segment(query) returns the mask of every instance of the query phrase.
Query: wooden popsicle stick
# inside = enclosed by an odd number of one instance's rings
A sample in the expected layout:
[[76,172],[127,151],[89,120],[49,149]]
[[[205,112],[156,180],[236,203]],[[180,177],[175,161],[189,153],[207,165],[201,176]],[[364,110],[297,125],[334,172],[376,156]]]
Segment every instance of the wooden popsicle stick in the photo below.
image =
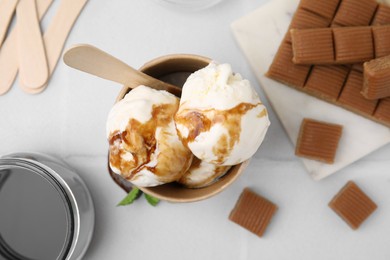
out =
[[62,50],[66,40],[74,24],[83,8],[88,0],[62,0],[60,4],[59,8],[56,14],[45,32],[44,37],[44,42],[46,50],[49,67],[50,74],[53,72],[59,59],[61,55]]
[[15,11],[18,0],[0,0],[0,48],[7,32],[11,19]]
[[21,85],[19,85],[20,89],[26,93],[31,94],[38,94],[40,93],[46,88],[47,84],[45,84],[45,85],[39,88],[29,88],[25,86]]
[[140,85],[145,85],[160,90],[165,90],[179,97],[181,94],[181,88],[154,78],[133,68],[122,61],[103,51],[93,46],[86,44],[78,44],[70,48],[65,52],[63,57],[64,63],[71,67],[105,79],[117,82],[130,88],[133,88]]
[[[54,17],[44,34],[44,43],[46,51],[46,55],[48,63],[49,71],[49,79],[51,75],[52,75],[60,57],[66,40],[74,24],[83,8],[88,0],[62,0]],[[43,85],[45,86],[30,92],[28,88],[21,88],[25,91],[32,94],[36,94],[42,92],[46,88],[47,84]]]
[[46,84],[49,76],[46,54],[40,29],[40,25],[37,13],[36,0],[20,0],[16,10],[18,24],[17,32],[18,30],[18,46],[19,68],[20,71],[19,76],[19,80],[20,84],[28,88],[32,88],[34,89],[39,88]]
[[[17,40],[17,32],[16,28],[14,28],[9,34],[0,50],[0,95],[2,95],[9,91],[15,79],[18,69],[19,63],[18,63]],[[37,9],[40,21],[42,19],[53,1],[54,0],[37,0]]]

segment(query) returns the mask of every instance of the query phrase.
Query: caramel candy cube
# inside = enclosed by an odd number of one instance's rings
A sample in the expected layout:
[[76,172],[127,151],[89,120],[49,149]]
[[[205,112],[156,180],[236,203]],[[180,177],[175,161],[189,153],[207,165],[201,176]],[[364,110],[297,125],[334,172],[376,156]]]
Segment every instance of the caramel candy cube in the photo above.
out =
[[314,13],[301,8],[298,8],[295,13],[290,24],[289,29],[299,29],[320,28],[327,27],[330,25],[331,19],[328,19],[320,16]]
[[305,118],[301,125],[300,131],[297,142],[295,154],[298,156],[331,164],[335,162],[334,161],[339,142],[342,132],[342,126],[340,125],[323,122],[311,119]]
[[329,101],[335,102],[338,98],[347,76],[349,72],[349,68],[341,65],[337,65],[333,66],[314,66],[308,79],[304,89],[308,92]]
[[321,64],[332,63],[334,62],[333,33],[331,28],[322,28],[320,29],[309,29],[301,30],[291,29],[290,34],[292,39],[293,55],[293,62],[297,64],[314,64],[319,61],[321,61]]
[[377,209],[377,205],[353,182],[349,181],[329,203],[329,207],[335,211],[351,228],[355,230],[359,228],[362,223]]
[[389,127],[390,125],[390,98],[386,98],[380,100],[378,105],[374,114],[374,118],[386,123]]
[[274,58],[274,60],[267,73],[268,77],[294,87],[298,87],[302,88],[310,71],[311,66],[305,65],[295,65],[292,61],[293,56],[291,44],[287,42],[283,42],[279,48],[278,52]]
[[314,13],[318,14],[318,15],[330,20],[334,18],[333,17],[336,11],[338,6],[339,6],[340,0],[331,0],[321,1],[305,0],[301,0],[299,7],[300,8],[305,9]]
[[293,62],[297,64],[318,64],[322,65],[337,64],[350,64],[358,62],[365,62],[372,59],[390,55],[390,25],[385,26],[373,26],[351,27],[329,28],[301,29],[291,29],[290,32],[293,49]]
[[[331,21],[331,19],[327,19],[319,15],[301,8],[298,8],[294,15],[290,24],[289,29],[302,29],[315,28],[319,28],[328,27]],[[286,35],[286,40],[287,42],[291,42],[291,37],[289,31],[288,31]]]
[[372,60],[369,62],[364,63],[364,82],[362,92],[362,94],[365,98],[373,100],[388,97],[390,96],[390,56],[386,56],[384,57]]
[[378,101],[376,100],[369,100],[364,97],[361,92],[363,85],[363,73],[353,70],[352,69],[348,77],[345,85],[338,100],[340,104],[349,109],[358,113],[367,115],[371,116],[374,112]]
[[375,57],[378,58],[390,55],[390,26],[376,26],[372,28],[372,32],[375,44]]
[[353,63],[370,60],[374,58],[374,49],[371,28],[369,27],[352,27],[344,28],[333,28],[334,37],[335,53],[335,58],[338,63]]
[[[342,0],[332,23],[341,26],[360,26],[369,25],[373,17],[375,12],[378,5],[375,0]],[[324,0],[322,1],[328,1]]]
[[390,24],[390,7],[386,5],[382,4],[380,4],[377,9],[375,16],[372,22],[372,25],[385,25]]
[[277,206],[268,200],[258,195],[249,189],[250,188],[245,188],[239,198],[234,208],[231,212],[229,218],[232,221],[246,229],[260,237],[262,237],[266,229],[275,213],[277,209]]

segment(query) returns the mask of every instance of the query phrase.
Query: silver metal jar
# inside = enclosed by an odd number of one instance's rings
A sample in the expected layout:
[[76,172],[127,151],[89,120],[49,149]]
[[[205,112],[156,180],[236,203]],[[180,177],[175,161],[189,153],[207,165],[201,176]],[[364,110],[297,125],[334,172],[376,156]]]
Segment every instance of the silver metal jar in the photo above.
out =
[[94,226],[94,210],[92,198],[86,186],[80,177],[63,162],[53,157],[41,154],[31,153],[17,153],[0,157],[0,259],[65,259],[70,260],[81,259],[87,249],[92,237]]

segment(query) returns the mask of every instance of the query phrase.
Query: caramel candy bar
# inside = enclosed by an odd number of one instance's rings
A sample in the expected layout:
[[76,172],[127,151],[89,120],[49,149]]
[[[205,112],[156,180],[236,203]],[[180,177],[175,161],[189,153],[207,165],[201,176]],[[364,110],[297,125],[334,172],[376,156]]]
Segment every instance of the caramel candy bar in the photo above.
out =
[[245,188],[242,193],[234,208],[231,212],[229,218],[232,221],[246,229],[260,237],[262,237],[265,231],[277,209],[277,206],[268,200],[258,195],[252,191],[248,188]]
[[353,182],[349,181],[329,203],[329,207],[333,209],[351,228],[355,230],[359,228],[362,223],[377,209],[377,205]]
[[372,32],[374,41],[375,51],[375,57],[378,58],[390,55],[390,26],[377,26],[372,28]]
[[304,89],[309,93],[313,95],[318,96],[328,101],[336,102],[344,85],[347,76],[350,70],[348,67],[341,65],[334,66],[314,66],[308,79]]
[[299,7],[299,9],[302,9],[307,10],[318,15],[319,16],[323,17],[330,21],[332,20],[335,13],[339,5],[341,0],[333,0],[321,1],[305,0],[301,0]]
[[274,59],[274,61],[266,75],[270,78],[275,79],[283,83],[297,87],[302,87],[305,83],[308,74],[309,74],[311,66],[305,65],[295,65],[292,61],[293,56],[291,44],[287,42],[281,43],[281,45]]
[[[298,8],[298,9],[295,13],[290,24],[289,29],[298,29],[317,28],[328,27],[332,19],[328,19],[302,8]],[[285,38],[287,42],[291,42],[290,32],[287,32]],[[309,1],[312,2],[312,0]]]
[[[292,61],[293,53],[292,55],[291,38],[289,31],[288,31],[285,36],[282,43],[279,48],[277,53],[271,66],[267,73],[268,77],[282,82],[290,86],[299,88],[303,86],[312,66],[295,66]],[[305,0],[301,2],[303,6],[307,7],[306,9],[298,7],[298,8],[294,15],[290,24],[289,29],[296,28],[304,29],[307,28],[320,28],[329,26],[332,19],[325,16],[319,15],[312,11],[315,7],[317,0]],[[327,7],[326,13],[330,13],[330,9],[336,10],[337,6],[335,7],[328,3],[323,5]],[[334,0],[330,0],[329,2],[334,2]]]
[[380,4],[377,9],[375,16],[372,22],[372,25],[385,25],[390,24],[390,6],[384,5],[385,4]]
[[[369,61],[375,57],[374,45],[378,48],[376,42],[374,43],[372,30],[376,27],[347,27],[331,28],[309,29],[292,29],[290,32],[292,40],[293,52],[293,62],[297,64],[348,64]],[[381,34],[377,37],[379,48],[381,52],[390,52],[390,31],[390,26],[383,26],[389,33],[385,35]]]
[[366,98],[372,100],[388,97],[390,96],[390,56],[386,56],[384,57],[372,60],[369,62],[364,63],[364,82],[362,91],[362,95]]
[[317,28],[328,27],[332,19],[328,19],[318,15],[314,13],[301,8],[299,8],[295,13],[290,24],[289,29],[302,29]]
[[350,63],[363,62],[374,58],[374,51],[372,35],[370,27],[353,27],[349,28],[334,28],[333,30],[335,46],[335,60],[339,63]]
[[[377,122],[390,127],[390,122],[385,115],[389,111],[385,102],[379,102],[378,108],[375,109],[376,103],[366,99],[360,93],[363,86],[363,70],[361,65],[352,65],[353,70],[361,75],[357,77],[352,72],[352,77],[348,77],[350,69],[350,65],[344,66],[337,65],[327,66],[321,66],[297,65],[292,62],[293,57],[291,43],[291,38],[289,30],[283,40],[279,49],[279,53],[275,57],[266,76],[283,83],[293,88],[349,110]],[[336,1],[302,0],[292,19],[289,29],[322,28],[328,27],[327,23],[329,22],[331,27],[350,26],[363,26],[374,25],[390,25],[390,7],[380,4],[378,5],[375,0],[341,0],[338,7],[335,8],[334,19],[330,18],[331,9],[329,6],[334,5]],[[387,48],[385,44],[390,42],[385,34],[378,34],[377,37],[382,36],[384,40],[380,42],[386,47],[381,47],[375,46],[375,52],[380,53]],[[350,98],[346,97],[347,93],[352,93],[357,96]],[[367,102],[371,103],[369,105],[365,104],[355,104],[355,102]],[[347,82],[348,85],[344,93],[343,89]],[[375,37],[375,30],[373,29],[371,34]],[[359,81],[361,85],[357,87],[356,81]],[[361,106],[366,111],[359,111]],[[340,103],[340,97],[342,93],[343,95]],[[373,112],[370,115],[367,111]],[[291,60],[287,59],[291,56]]]
[[389,126],[390,124],[390,98],[386,98],[380,100],[378,105],[374,114],[374,118],[381,122],[386,122]]
[[295,154],[298,156],[331,164],[334,163],[334,160],[342,132],[342,126],[340,125],[323,122],[311,119],[305,118],[302,123],[300,131],[297,142]]
[[291,29],[290,34],[292,39],[293,55],[293,62],[297,64],[314,64],[319,62],[320,60],[322,64],[330,63],[334,63],[333,34],[331,28],[323,28],[319,29],[309,29],[301,30]]
[[363,85],[363,74],[358,71],[352,70],[349,75],[339,98],[338,102],[350,110],[355,111],[362,114],[366,114],[368,116],[373,114],[375,109],[378,102],[377,100],[368,100],[361,94],[361,90]]
[[369,25],[376,10],[379,4],[374,0],[342,0],[339,7],[337,12],[333,20],[332,27],[337,26],[362,26]]

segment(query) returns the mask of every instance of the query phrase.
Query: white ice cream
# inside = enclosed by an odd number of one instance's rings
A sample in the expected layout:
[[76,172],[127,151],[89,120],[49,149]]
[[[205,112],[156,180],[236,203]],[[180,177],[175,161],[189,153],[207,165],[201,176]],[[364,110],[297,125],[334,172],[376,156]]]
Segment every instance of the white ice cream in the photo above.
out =
[[144,187],[156,186],[161,184],[178,180],[190,166],[192,159],[192,154],[182,143],[178,137],[173,119],[174,115],[178,109],[179,101],[175,96],[165,91],[158,91],[145,86],[139,86],[128,93],[124,98],[114,105],[108,116],[107,125],[107,137],[110,143],[110,167],[115,173],[119,174],[137,186]]
[[270,124],[266,108],[261,102],[257,94],[248,81],[242,78],[240,74],[233,74],[230,64],[221,64],[211,63],[206,67],[192,74],[187,80],[183,87],[179,110],[175,117],[176,127],[181,138],[195,156],[204,161],[220,165],[235,165],[248,159],[257,151],[263,140]]
[[208,186],[219,180],[222,176],[226,174],[231,167],[232,166],[218,166],[214,164],[205,162],[206,161],[201,161],[195,157],[194,158],[190,167],[188,171],[177,181],[186,187],[191,188],[200,188]]

